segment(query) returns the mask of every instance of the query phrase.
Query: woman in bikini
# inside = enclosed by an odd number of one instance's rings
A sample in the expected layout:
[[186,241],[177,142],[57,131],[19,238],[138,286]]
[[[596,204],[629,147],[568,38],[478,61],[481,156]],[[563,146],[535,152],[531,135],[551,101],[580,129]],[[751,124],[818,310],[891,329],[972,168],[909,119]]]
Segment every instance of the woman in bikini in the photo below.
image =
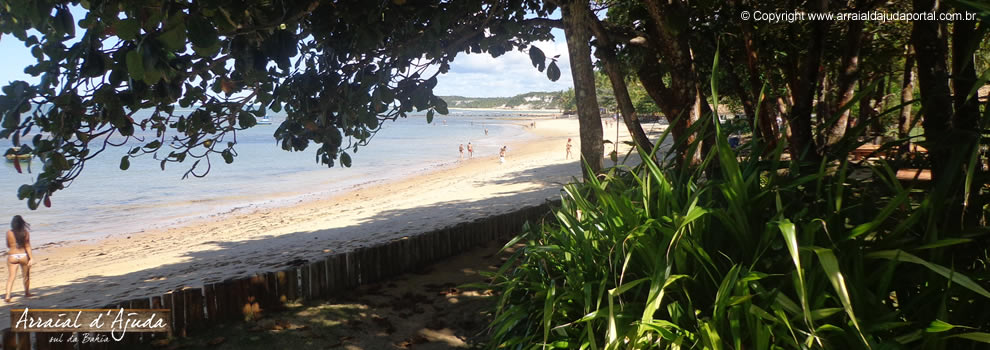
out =
[[571,138],[568,138],[566,146],[566,152],[565,159],[569,159],[571,156],[571,148],[572,146],[571,142]]
[[29,297],[33,295],[29,292],[30,272],[30,267],[34,261],[30,243],[30,225],[19,215],[15,215],[11,222],[11,228],[6,235],[8,254],[7,260],[9,272],[6,288],[6,293],[4,301],[9,303],[11,300],[11,292],[16,275],[18,267],[22,269],[25,297]]

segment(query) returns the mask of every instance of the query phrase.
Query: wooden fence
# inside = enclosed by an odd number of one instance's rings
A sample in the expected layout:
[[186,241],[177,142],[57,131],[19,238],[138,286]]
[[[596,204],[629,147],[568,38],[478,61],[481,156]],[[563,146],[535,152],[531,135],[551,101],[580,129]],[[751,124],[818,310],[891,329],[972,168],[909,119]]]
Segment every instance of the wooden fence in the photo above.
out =
[[[504,241],[519,233],[524,222],[537,220],[549,212],[554,202],[542,204],[499,215],[484,218],[347,252],[332,254],[322,259],[276,271],[262,272],[246,277],[208,284],[197,288],[186,287],[160,295],[108,304],[102,308],[161,308],[171,310],[172,335],[183,337],[200,332],[217,324],[242,321],[263,313],[282,310],[288,301],[325,300],[358,285],[377,282],[406,272],[417,270],[425,266],[495,240]],[[167,333],[146,333],[128,332],[123,341],[97,342],[84,342],[83,334],[75,334],[75,341],[71,341],[73,334],[45,333],[14,333],[8,327],[2,331],[2,349],[81,349],[125,349],[166,337]],[[52,338],[61,338],[63,342],[52,342]]]

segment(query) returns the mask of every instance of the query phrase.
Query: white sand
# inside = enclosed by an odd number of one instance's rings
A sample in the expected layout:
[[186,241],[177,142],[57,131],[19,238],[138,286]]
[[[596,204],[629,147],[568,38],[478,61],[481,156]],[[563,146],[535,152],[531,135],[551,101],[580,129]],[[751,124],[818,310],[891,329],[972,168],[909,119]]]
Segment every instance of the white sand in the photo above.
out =
[[[238,211],[177,227],[131,234],[94,243],[84,242],[35,252],[36,263],[32,270],[32,291],[36,296],[24,299],[20,277],[14,284],[14,302],[0,307],[0,328],[9,326],[8,317],[10,307],[59,308],[99,307],[113,302],[158,295],[183,286],[195,286],[259,272],[283,269],[290,261],[313,259],[337,252],[420,233],[474,219],[542,203],[547,199],[559,197],[561,185],[581,175],[576,159],[564,160],[566,138],[573,138],[573,156],[579,156],[578,121],[573,119],[539,119],[533,133],[539,136],[538,140],[522,144],[510,144],[505,165],[499,163],[496,157],[465,160],[455,167],[391,182],[358,189],[329,198],[301,201],[293,206]],[[615,138],[615,124],[605,130],[606,138]]]

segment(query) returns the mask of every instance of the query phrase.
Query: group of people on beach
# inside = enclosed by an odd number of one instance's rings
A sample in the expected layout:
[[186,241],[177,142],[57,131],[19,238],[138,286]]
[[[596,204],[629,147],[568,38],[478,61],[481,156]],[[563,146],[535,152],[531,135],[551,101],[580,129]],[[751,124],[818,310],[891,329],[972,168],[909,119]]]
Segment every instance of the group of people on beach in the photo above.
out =
[[[473,158],[473,154],[474,150],[473,146],[469,141],[466,148],[469,154],[469,158]],[[459,152],[460,154],[459,159],[463,159],[464,155],[465,148],[464,144],[460,144],[459,147]]]
[[[465,149],[467,150],[469,158],[473,158],[474,148],[471,142],[468,142],[466,148],[465,147],[464,144],[459,144],[459,159],[464,159],[464,155]],[[505,157],[507,150],[507,146],[503,145],[500,149],[499,154],[499,160],[500,164],[505,162]]]

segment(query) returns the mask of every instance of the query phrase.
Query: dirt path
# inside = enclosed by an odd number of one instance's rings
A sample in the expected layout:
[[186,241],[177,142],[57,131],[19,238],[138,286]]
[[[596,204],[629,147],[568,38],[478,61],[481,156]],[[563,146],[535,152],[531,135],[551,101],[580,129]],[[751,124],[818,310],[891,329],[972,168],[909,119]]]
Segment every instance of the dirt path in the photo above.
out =
[[494,272],[511,252],[495,255],[501,247],[493,243],[429,266],[420,271],[399,276],[387,282],[363,286],[325,303],[293,304],[287,311],[265,316],[258,320],[222,326],[191,337],[149,347],[175,349],[256,349],[260,350],[283,349],[440,349],[480,347],[487,338],[487,326],[493,318],[489,311],[497,300],[490,290],[460,288],[467,284],[486,284],[487,278],[482,272]]

